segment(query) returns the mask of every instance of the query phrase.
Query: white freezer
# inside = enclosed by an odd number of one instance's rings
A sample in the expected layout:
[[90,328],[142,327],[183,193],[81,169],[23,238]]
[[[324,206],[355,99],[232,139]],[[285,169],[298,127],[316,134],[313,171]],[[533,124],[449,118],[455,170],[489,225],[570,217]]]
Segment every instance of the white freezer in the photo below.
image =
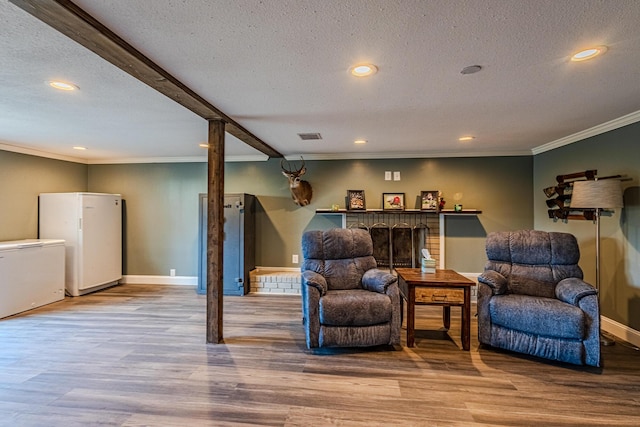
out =
[[0,318],[2,318],[64,299],[65,291],[65,251],[64,240],[44,240],[28,239],[22,240],[0,242]]
[[117,284],[122,277],[122,202],[120,194],[88,193],[42,193],[39,197],[39,237],[64,239],[66,243],[66,290],[69,295],[78,296]]

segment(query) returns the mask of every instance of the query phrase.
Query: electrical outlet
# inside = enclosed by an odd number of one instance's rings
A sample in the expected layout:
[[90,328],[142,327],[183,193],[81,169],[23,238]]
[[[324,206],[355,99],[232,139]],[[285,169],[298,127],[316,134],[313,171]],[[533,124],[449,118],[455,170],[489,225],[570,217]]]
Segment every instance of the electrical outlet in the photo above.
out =
[[299,261],[298,254],[293,254],[292,257],[292,263],[297,264]]
[[173,277],[176,275],[176,270],[174,269],[170,269],[170,276]]

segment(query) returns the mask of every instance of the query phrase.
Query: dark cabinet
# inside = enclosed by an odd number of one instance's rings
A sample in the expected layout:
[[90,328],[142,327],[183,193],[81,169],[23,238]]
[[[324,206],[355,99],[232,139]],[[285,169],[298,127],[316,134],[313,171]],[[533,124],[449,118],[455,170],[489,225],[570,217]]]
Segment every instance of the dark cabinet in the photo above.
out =
[[[248,293],[250,288],[249,278],[251,270],[255,268],[255,196],[242,193],[224,195],[224,236],[223,259],[223,295],[244,295]],[[197,291],[202,294],[206,293],[207,279],[207,194],[200,194],[199,201],[199,240],[198,281]]]

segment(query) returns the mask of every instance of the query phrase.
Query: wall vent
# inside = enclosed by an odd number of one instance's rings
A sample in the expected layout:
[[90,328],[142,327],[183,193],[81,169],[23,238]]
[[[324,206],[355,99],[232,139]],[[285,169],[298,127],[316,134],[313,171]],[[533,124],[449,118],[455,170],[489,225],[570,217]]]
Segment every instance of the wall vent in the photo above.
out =
[[298,133],[298,137],[299,136],[301,140],[321,140],[322,138],[320,133]]

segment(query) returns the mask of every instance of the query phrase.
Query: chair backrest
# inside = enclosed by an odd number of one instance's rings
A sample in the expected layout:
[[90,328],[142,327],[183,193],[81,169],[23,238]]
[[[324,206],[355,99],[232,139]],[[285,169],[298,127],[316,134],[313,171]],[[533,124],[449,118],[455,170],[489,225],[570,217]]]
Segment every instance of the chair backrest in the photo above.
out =
[[494,270],[500,273],[508,279],[508,293],[515,293],[551,297],[555,297],[555,285],[564,278],[571,277],[583,278],[583,273],[578,264],[580,256],[579,248],[575,237],[569,233],[551,232],[532,230],[522,230],[510,232],[492,232],[487,236],[486,245],[486,250],[488,261],[484,270]]
[[361,280],[364,273],[368,270],[377,267],[373,252],[373,243],[367,230],[334,228],[329,230],[306,231],[302,237],[302,247],[303,261],[301,267],[302,271],[308,270],[315,271],[326,278],[329,290],[352,289],[362,287]]

